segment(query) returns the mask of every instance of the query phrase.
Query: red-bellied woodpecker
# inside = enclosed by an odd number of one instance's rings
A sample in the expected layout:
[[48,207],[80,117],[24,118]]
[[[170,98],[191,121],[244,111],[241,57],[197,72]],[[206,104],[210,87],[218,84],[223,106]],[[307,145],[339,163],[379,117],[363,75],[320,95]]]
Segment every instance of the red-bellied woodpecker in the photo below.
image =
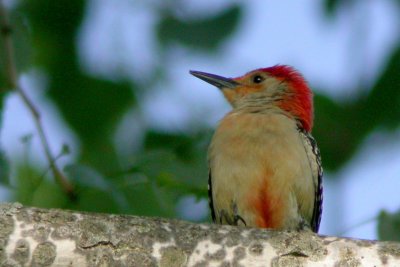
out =
[[322,209],[322,169],[319,150],[314,139],[310,134],[313,122],[313,108],[312,93],[303,76],[290,66],[278,65],[272,67],[257,69],[237,78],[227,78],[212,74],[195,71],[189,73],[219,88],[233,108],[220,122],[210,144],[208,157],[210,166],[209,181],[209,193],[211,212],[215,223],[278,229],[301,229],[305,226],[311,228],[314,232],[318,232]]

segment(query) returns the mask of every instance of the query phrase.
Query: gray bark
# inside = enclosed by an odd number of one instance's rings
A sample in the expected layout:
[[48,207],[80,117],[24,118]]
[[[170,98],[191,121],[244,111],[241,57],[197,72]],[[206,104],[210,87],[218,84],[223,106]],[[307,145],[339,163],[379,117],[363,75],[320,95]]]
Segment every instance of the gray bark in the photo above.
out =
[[400,266],[400,243],[360,240],[316,235],[310,231],[300,231],[283,232],[258,229],[192,223],[176,220],[132,216],[76,212],[54,209],[44,209],[25,207],[17,203],[2,203],[0,207],[0,266],[169,266],[316,266]]

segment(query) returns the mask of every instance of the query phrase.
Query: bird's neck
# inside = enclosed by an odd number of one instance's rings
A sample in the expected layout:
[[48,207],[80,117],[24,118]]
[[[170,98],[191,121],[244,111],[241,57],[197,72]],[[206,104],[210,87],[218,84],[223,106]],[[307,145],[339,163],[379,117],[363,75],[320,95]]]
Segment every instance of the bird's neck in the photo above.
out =
[[299,129],[304,129],[308,132],[308,127],[306,130],[304,123],[299,117],[295,115],[291,112],[273,104],[259,105],[251,104],[243,104],[239,106],[235,106],[231,113],[238,115],[247,115],[246,117],[256,116],[261,119],[263,118],[267,118],[274,115],[285,116],[289,119],[294,121]]
[[233,111],[239,113],[262,114],[266,114],[275,113],[283,110],[276,106],[276,104],[268,98],[262,98],[258,97],[260,98],[252,98],[242,99],[233,103]]

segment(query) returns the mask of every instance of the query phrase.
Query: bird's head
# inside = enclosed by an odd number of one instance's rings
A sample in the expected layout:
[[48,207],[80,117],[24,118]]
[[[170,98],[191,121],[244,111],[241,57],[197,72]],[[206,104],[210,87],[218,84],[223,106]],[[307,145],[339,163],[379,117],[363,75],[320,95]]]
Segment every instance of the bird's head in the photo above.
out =
[[195,71],[190,71],[191,74],[219,88],[234,109],[240,109],[246,112],[258,112],[262,113],[271,109],[278,109],[284,112],[298,121],[301,127],[307,131],[311,131],[313,120],[313,106],[312,93],[307,83],[301,74],[292,67],[284,65],[277,65],[272,67],[256,69],[242,76],[235,78],[227,78],[220,76],[203,72]]

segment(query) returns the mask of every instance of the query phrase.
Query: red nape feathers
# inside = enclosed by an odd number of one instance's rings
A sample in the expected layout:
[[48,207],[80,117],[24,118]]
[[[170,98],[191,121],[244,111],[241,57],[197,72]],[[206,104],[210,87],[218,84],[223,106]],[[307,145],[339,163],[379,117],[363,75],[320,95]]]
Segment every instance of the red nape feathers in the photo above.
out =
[[313,124],[313,104],[312,93],[306,81],[302,75],[296,70],[292,67],[285,65],[274,65],[276,66],[265,68],[259,69],[259,70],[277,78],[288,83],[294,94],[294,98],[282,102],[280,106],[285,110],[291,112],[298,117],[301,122],[303,127],[307,132],[311,131]]

